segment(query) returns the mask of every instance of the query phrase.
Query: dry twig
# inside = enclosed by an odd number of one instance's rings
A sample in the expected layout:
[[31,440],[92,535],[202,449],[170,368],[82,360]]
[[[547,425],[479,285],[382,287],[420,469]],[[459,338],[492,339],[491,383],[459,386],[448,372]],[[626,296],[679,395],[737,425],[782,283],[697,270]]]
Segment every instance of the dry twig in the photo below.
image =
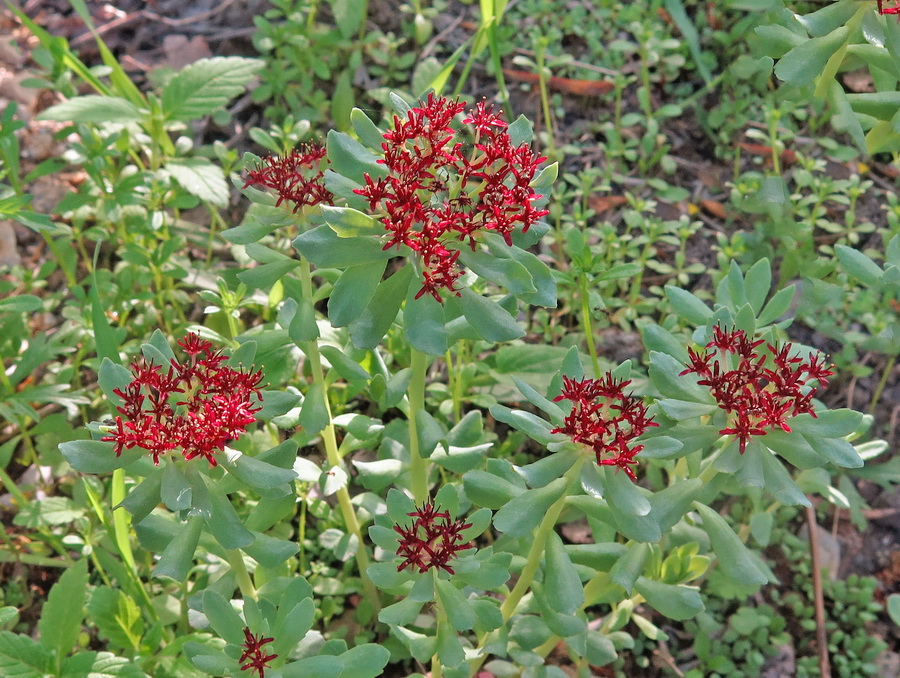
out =
[[830,663],[827,642],[827,633],[825,623],[824,599],[818,547],[818,528],[815,515],[815,510],[813,506],[807,506],[807,515],[811,551],[817,639],[820,672],[821,678],[831,678]]

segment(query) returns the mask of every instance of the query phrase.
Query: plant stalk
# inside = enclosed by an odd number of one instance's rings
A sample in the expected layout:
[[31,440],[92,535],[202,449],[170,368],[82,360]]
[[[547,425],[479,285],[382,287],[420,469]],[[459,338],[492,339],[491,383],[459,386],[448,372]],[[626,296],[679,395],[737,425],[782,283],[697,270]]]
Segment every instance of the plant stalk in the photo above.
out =
[[226,550],[226,559],[231,569],[234,573],[239,588],[244,598],[256,600],[257,596],[257,592],[243,559],[241,552],[236,549]]
[[[367,574],[369,560],[359,521],[347,487],[345,485],[336,492],[343,519],[347,530],[357,538],[358,545],[355,556],[361,579],[366,595],[377,610],[379,606],[379,598],[377,589]],[[304,343],[303,349],[310,363],[314,382],[320,389],[323,396],[328,422],[322,433],[328,464],[333,467],[342,467],[342,460],[337,443],[325,377],[317,342],[314,340]],[[303,258],[300,269],[303,295],[312,300],[312,280],[310,262]]]
[[[579,478],[581,469],[587,458],[586,454],[580,456],[566,473],[564,477],[567,482],[563,493],[560,497],[547,511],[534,536],[526,562],[514,587],[501,606],[501,611],[504,624],[510,620],[524,595],[530,588],[545,551],[546,543],[556,523],[568,497]],[[483,654],[470,662],[471,675],[477,675],[478,671],[486,658]],[[478,650],[482,651],[493,634],[484,634],[480,639]]]
[[418,412],[424,410],[425,385],[428,359],[425,354],[415,349],[411,349],[411,361],[412,375],[408,388],[409,413],[408,415],[411,489],[415,503],[420,506],[428,497],[428,464],[420,453],[418,424],[417,419]]

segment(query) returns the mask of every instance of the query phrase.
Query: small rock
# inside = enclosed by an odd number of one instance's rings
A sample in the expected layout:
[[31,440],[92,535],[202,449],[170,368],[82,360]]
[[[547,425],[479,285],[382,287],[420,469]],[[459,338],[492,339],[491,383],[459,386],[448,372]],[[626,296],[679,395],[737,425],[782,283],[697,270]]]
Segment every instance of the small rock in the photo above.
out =
[[15,231],[12,220],[0,221],[0,267],[11,267],[21,264],[21,257],[18,251]]
[[900,654],[889,650],[885,650],[874,660],[878,678],[896,678],[900,677]]
[[[825,567],[831,580],[836,580],[841,558],[841,549],[840,542],[832,536],[830,532],[824,528],[817,525],[818,560],[820,569]],[[809,534],[808,525],[804,524],[798,535],[798,537],[808,542],[809,540]]]

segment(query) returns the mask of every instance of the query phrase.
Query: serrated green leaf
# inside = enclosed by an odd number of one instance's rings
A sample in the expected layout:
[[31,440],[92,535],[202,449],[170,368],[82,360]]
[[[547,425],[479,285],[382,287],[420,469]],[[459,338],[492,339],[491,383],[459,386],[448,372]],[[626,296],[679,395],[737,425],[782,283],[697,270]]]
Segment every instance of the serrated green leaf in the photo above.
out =
[[201,200],[219,207],[227,207],[229,196],[229,189],[222,168],[203,158],[194,157],[190,158],[171,158],[165,163],[164,168],[184,189]]
[[36,116],[36,120],[83,123],[124,123],[137,122],[143,119],[146,114],[129,101],[116,96],[88,95],[75,97],[46,109]]
[[11,678],[43,678],[51,672],[51,659],[47,650],[28,636],[2,631],[0,635],[0,675],[7,676]]
[[265,61],[240,57],[212,57],[198,60],[183,69],[170,79],[162,93],[162,107],[164,116],[169,120],[188,121],[202,117],[224,106],[233,98],[241,94],[254,75],[265,66]]
[[94,589],[87,607],[91,619],[97,626],[101,633],[107,637],[113,644],[126,650],[135,651],[139,650],[141,641],[144,631],[144,624],[140,608],[135,601],[123,592],[109,587],[102,586]]
[[55,651],[58,662],[69,653],[77,641],[84,615],[84,607],[88,582],[87,559],[81,559],[72,566],[65,570],[55,585],[51,588],[48,598],[41,611],[41,617],[37,625],[43,647]]

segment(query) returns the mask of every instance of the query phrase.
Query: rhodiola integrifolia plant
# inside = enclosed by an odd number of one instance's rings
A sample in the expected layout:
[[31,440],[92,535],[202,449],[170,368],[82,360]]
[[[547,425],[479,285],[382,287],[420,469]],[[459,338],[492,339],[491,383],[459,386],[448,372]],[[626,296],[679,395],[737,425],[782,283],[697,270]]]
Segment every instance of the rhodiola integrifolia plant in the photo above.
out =
[[[413,107],[393,96],[397,113],[384,131],[357,109],[350,115],[355,135],[329,132],[325,147],[306,146],[290,155],[251,163],[243,188],[258,204],[242,225],[224,234],[258,264],[237,274],[245,285],[263,290],[277,307],[277,323],[225,338],[202,326],[175,341],[185,357],[176,357],[162,333],[154,334],[130,369],[106,359],[99,380],[118,414],[94,429],[95,439],[64,444],[63,451],[75,469],[114,473],[114,503],[127,511],[142,549],[156,554],[155,581],[139,583],[147,599],[175,580],[195,626],[215,632],[184,646],[196,668],[215,675],[298,676],[378,676],[389,661],[438,676],[475,676],[486,661],[495,676],[542,665],[549,652],[562,645],[581,676],[632,646],[634,629],[654,640],[665,639],[660,619],[688,619],[703,609],[697,582],[710,571],[744,590],[775,579],[764,562],[716,509],[719,496],[749,496],[757,513],[782,504],[809,504],[808,493],[835,500],[828,470],[863,464],[851,440],[866,427],[860,413],[826,409],[816,398],[833,372],[818,352],[782,341],[792,289],[769,296],[771,272],[763,260],[744,275],[736,265],[721,279],[712,309],[689,292],[669,287],[666,325],[643,325],[650,370],[628,363],[585,375],[579,348],[570,348],[549,383],[514,378],[515,393],[490,407],[491,432],[480,409],[457,413],[429,405],[426,395],[450,368],[450,347],[463,340],[487,360],[493,347],[522,338],[520,315],[534,305],[556,307],[554,274],[539,256],[545,198],[557,169],[531,150],[531,128],[523,117],[509,124],[491,107],[431,95]],[[323,639],[312,631],[320,589],[358,595],[357,638]],[[329,527],[319,539],[350,576],[338,590],[307,565],[305,531],[310,503]],[[520,465],[498,451],[497,434],[515,428],[533,441],[534,460]],[[263,390],[267,371],[282,372],[300,349],[299,388]],[[124,562],[133,563],[128,521],[117,520],[116,537]],[[588,528],[584,543],[566,543],[559,527],[582,519]],[[278,250],[285,214],[298,230],[292,255]]]

